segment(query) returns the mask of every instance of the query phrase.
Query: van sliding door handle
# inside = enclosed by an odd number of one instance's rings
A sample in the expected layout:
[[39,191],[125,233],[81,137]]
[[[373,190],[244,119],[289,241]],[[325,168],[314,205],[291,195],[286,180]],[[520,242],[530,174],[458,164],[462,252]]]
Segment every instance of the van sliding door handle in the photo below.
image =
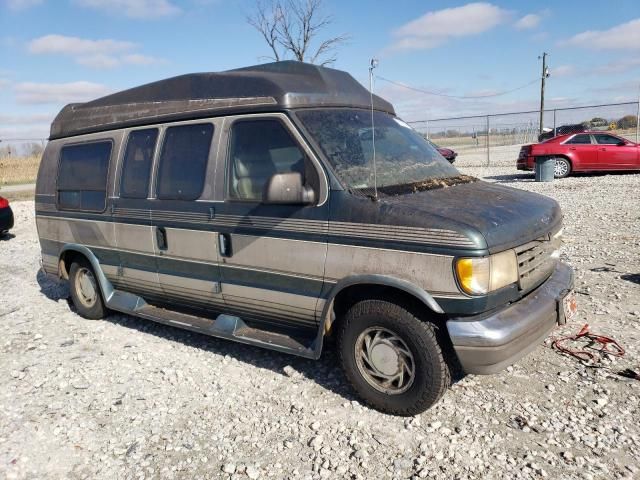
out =
[[232,251],[231,238],[230,234],[226,233],[219,233],[218,238],[219,253],[223,257],[232,257]]
[[168,246],[167,244],[166,231],[164,227],[156,227],[156,236],[157,246],[160,251],[162,251],[167,250]]

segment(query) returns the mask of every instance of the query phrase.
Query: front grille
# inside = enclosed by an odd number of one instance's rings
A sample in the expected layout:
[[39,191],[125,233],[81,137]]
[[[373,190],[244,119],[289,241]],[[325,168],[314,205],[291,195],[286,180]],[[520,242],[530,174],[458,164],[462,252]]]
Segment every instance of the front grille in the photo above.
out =
[[559,248],[559,241],[550,239],[549,234],[516,248],[519,274],[519,287],[522,293],[527,293],[536,287],[549,277],[553,271],[555,266],[555,260],[552,256],[552,253]]

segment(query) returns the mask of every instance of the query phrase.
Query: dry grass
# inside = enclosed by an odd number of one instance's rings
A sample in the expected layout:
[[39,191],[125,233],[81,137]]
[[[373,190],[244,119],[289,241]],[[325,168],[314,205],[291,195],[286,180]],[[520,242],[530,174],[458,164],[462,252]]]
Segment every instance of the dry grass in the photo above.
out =
[[31,183],[35,182],[41,158],[40,156],[15,156],[10,157],[0,157],[0,185],[5,185],[27,183]]

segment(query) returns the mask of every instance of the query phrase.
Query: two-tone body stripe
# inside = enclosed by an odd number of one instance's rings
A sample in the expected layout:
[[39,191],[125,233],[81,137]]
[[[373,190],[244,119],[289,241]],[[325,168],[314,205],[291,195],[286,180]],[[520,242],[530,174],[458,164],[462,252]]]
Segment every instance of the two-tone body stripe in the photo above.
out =
[[[345,222],[254,216],[245,216],[198,212],[162,211],[143,209],[133,209],[115,208],[112,215],[101,215],[97,217],[102,221],[115,221],[133,223],[143,221],[197,229],[206,226],[210,228],[224,230],[229,229],[241,231],[245,229],[271,236],[282,233],[313,236],[316,241],[319,236],[328,236],[330,242],[339,243],[344,239],[350,244],[373,240],[403,244],[413,244],[460,248],[478,248],[473,240],[454,230]],[[40,203],[36,204],[36,214],[50,216],[55,211]],[[65,212],[57,215],[67,218],[87,218],[86,213],[79,216]]]
[[[291,272],[250,269],[246,267],[172,258],[159,257],[139,252],[132,252],[118,249],[85,245],[95,254],[101,264],[117,267],[122,263],[134,265],[137,270],[195,279],[256,288],[264,288],[268,284],[270,290],[296,295],[316,297],[325,282],[322,278],[299,275]],[[137,278],[127,278],[125,269],[124,276],[108,276],[116,287],[120,285],[135,293],[156,295],[158,299],[163,300],[163,293],[167,293],[176,298],[188,298],[193,305],[210,306],[216,301],[212,297],[202,298],[202,293],[176,286],[147,281]],[[280,304],[275,302],[257,301],[257,305],[253,306],[245,299],[225,297],[225,302],[218,302],[221,307],[227,305],[237,310],[241,310],[257,314],[262,308],[301,321],[315,322],[315,309]],[[43,238],[40,240],[43,254],[56,256],[65,243]]]
[[470,239],[459,233],[451,230],[411,227],[396,226],[392,225],[380,225],[331,221],[329,224],[329,235],[343,237],[353,237],[382,240],[416,243],[423,243],[447,245],[453,245],[463,247],[474,247],[475,243]]

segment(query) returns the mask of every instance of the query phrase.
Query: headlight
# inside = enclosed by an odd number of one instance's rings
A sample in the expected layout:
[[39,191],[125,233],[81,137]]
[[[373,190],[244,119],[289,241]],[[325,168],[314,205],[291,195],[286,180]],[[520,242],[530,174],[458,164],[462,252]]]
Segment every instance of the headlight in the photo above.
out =
[[562,239],[564,231],[564,227],[563,227],[551,236],[551,244],[553,249],[551,254],[551,258],[558,259],[560,256],[560,247],[562,243]]
[[518,281],[518,271],[516,255],[513,250],[508,250],[497,254],[480,258],[461,258],[456,261],[456,272],[460,285],[465,292],[472,295],[480,295],[496,290]]

